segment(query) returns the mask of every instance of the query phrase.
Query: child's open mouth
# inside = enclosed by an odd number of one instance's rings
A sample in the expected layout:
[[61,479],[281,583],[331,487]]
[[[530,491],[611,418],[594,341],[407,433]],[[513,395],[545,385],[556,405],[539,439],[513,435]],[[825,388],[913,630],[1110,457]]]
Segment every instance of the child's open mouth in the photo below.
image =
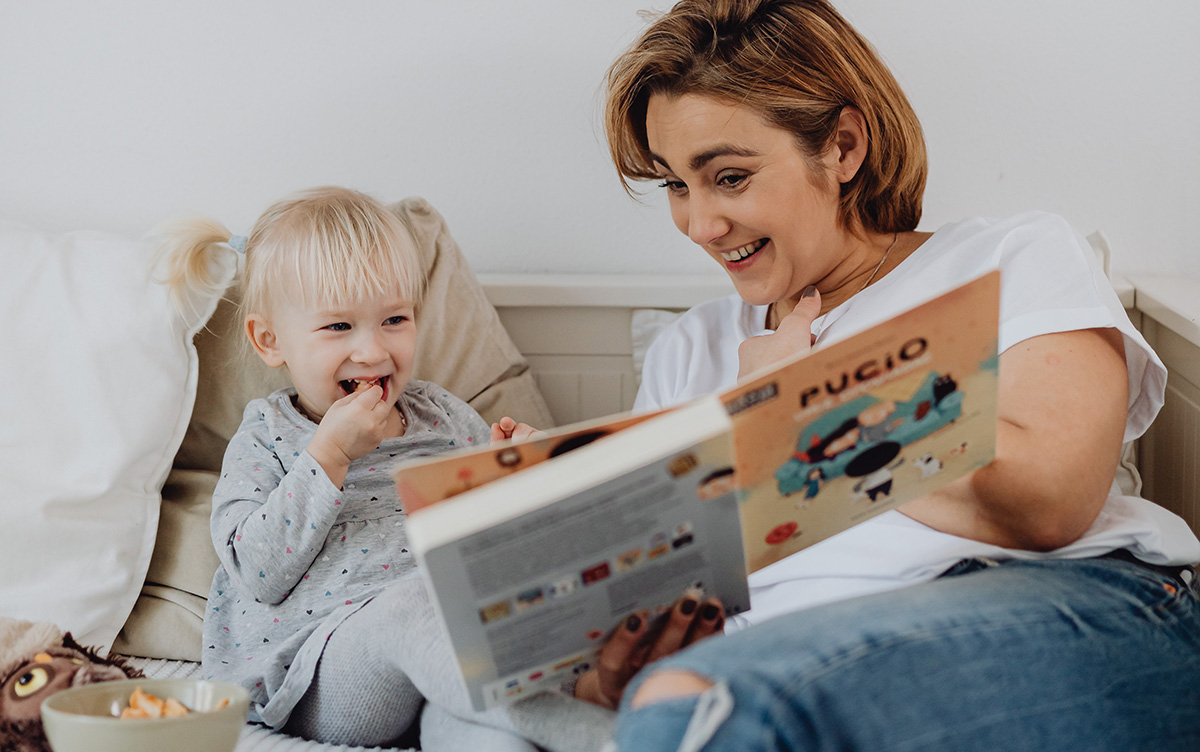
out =
[[387,390],[388,376],[384,376],[376,379],[347,379],[339,382],[340,387],[346,395],[350,395],[377,385],[384,391],[384,396],[386,399]]

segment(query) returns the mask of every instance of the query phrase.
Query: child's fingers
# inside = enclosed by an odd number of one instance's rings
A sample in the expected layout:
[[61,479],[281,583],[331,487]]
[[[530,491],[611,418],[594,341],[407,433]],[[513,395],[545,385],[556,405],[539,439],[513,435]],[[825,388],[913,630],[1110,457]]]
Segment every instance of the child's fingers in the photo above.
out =
[[[491,441],[505,440],[514,438],[523,438],[534,430],[524,424],[518,424],[512,417],[503,416],[498,423],[493,423],[491,427]],[[519,432],[523,428],[528,429],[522,436]]]
[[529,438],[540,431],[524,423],[520,423],[515,426],[512,432],[512,438],[520,440],[524,440]]

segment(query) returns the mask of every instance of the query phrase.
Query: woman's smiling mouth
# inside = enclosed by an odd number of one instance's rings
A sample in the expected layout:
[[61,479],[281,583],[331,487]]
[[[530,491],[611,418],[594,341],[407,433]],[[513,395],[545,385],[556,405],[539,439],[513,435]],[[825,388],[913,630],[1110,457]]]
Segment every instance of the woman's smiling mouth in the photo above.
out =
[[755,254],[769,241],[765,238],[763,238],[730,251],[720,252],[721,258],[727,262],[734,263],[741,261]]

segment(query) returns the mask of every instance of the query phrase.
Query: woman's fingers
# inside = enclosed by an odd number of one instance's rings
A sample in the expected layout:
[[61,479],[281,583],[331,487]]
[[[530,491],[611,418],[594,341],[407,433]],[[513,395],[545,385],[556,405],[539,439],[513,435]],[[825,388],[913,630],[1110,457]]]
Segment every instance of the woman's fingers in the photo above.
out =
[[790,312],[783,317],[773,333],[749,338],[743,341],[738,349],[739,363],[739,378],[744,378],[756,372],[811,348],[814,341],[811,331],[812,323],[820,313],[820,296],[815,287],[809,285]]
[[658,636],[648,648],[645,663],[650,663],[675,652],[685,645],[693,623],[697,616],[700,604],[697,598],[690,595],[686,595],[673,606],[666,622]]
[[629,616],[621,626],[616,630],[601,650],[597,665],[596,688],[610,707],[614,707],[619,701],[628,682],[644,663],[643,639],[648,627],[645,612]]
[[682,648],[713,635],[722,629],[724,621],[724,609],[719,599],[712,597],[702,602],[695,596],[689,594],[677,601],[660,633],[648,647],[644,661],[647,664],[678,651]]
[[688,645],[721,632],[724,624],[724,609],[719,599],[713,597],[700,601],[697,593],[687,593],[666,613],[650,622],[644,612],[631,615],[617,628],[601,650],[596,667],[582,676],[576,686],[576,697],[610,708],[616,708],[629,681],[644,665],[675,652]]
[[693,621],[691,630],[688,636],[687,643],[688,645],[722,632],[724,625],[724,612],[723,605],[718,598],[712,597],[701,604],[697,613],[697,618]]

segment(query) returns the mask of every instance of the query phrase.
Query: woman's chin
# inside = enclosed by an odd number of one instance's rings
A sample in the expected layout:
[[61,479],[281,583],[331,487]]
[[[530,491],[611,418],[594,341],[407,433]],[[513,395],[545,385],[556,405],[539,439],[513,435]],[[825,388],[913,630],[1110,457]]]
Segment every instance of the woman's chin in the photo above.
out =
[[733,279],[735,290],[741,299],[748,304],[756,306],[760,306],[769,305],[778,301],[781,297],[766,290],[760,285],[750,284],[735,277]]

